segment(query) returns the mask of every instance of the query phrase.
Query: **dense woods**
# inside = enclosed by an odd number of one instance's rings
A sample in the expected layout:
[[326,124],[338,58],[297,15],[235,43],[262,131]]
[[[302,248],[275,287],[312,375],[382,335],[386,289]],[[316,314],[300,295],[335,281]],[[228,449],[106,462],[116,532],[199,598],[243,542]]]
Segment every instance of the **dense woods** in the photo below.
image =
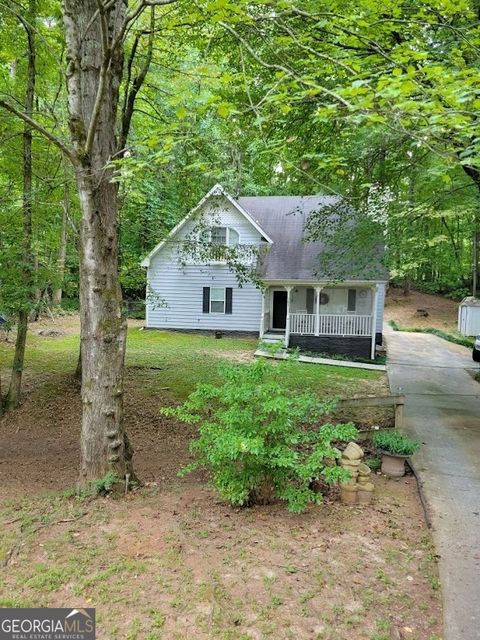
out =
[[125,300],[143,300],[146,280],[139,261],[214,183],[220,182],[233,195],[338,193],[361,213],[365,231],[352,239],[344,228],[326,229],[320,216],[311,230],[313,234],[329,233],[343,251],[356,251],[367,240],[372,219],[383,222],[391,278],[407,290],[412,286],[458,298],[478,289],[480,173],[478,119],[478,55],[480,40],[478,6],[472,1],[373,2],[261,0],[254,1],[204,0],[192,4],[174,0],[65,0],[64,4],[53,0],[4,1],[0,8],[0,310],[17,328],[17,350],[9,389],[4,386],[4,408],[14,408],[19,399],[27,320],[56,307],[81,308],[84,404],[82,482],[100,476],[113,464],[120,476],[129,473],[129,448],[122,424],[122,390],[125,325],[122,312]]

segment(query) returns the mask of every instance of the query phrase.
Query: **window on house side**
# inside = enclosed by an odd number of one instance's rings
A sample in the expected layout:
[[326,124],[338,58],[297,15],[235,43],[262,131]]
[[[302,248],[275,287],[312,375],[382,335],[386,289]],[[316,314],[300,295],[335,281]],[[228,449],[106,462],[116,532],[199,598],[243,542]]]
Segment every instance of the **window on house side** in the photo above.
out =
[[227,227],[213,227],[211,231],[211,240],[212,244],[217,245],[227,245]]
[[229,227],[228,232],[228,245],[231,246],[235,246],[239,244],[239,235],[237,231]]
[[225,313],[225,288],[220,288],[212,287],[210,290],[210,313]]
[[227,227],[217,227],[213,227],[209,230],[204,231],[202,234],[202,241],[209,240],[213,245],[230,246],[235,246],[239,244],[239,233],[235,229]]
[[357,293],[356,289],[348,289],[348,294],[347,311],[356,311],[356,301]]

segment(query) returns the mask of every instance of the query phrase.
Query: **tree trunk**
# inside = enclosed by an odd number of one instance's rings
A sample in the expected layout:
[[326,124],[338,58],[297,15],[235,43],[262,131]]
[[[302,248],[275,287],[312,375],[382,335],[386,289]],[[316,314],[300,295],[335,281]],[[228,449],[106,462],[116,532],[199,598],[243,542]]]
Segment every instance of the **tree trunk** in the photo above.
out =
[[81,306],[81,353],[83,414],[81,447],[82,451],[81,484],[103,476],[111,469],[122,479],[130,469],[126,469],[123,416],[123,371],[126,335],[126,323],[121,314],[122,300],[117,267],[117,238],[116,234],[117,200],[116,185],[110,182],[94,188],[88,171],[79,175],[78,181],[83,210],[80,288]]
[[84,486],[112,470],[122,481],[127,473],[133,478],[130,447],[124,430],[123,409],[123,375],[126,334],[126,322],[122,315],[122,297],[118,269],[118,189],[113,179],[113,171],[109,164],[116,150],[116,117],[123,62],[123,44],[119,34],[125,19],[126,3],[122,0],[108,3],[108,11],[97,0],[64,0],[64,18],[67,47],[67,78],[70,128],[76,156],[74,166],[81,206],[80,287],[82,378],[82,396],[81,463],[79,485]]
[[[39,286],[35,286],[33,290],[33,307],[30,313],[30,317],[29,318],[31,322],[37,322],[39,318],[40,314],[43,293],[41,288]],[[38,281],[39,263],[38,256],[32,254],[32,258],[33,272],[34,276],[33,280]]]
[[[33,284],[32,229],[32,129],[28,124],[24,124],[23,139],[23,200],[22,204],[23,218],[23,226],[22,249],[24,294],[27,298],[22,301],[22,307],[18,313],[16,342],[10,384],[5,403],[7,411],[16,408],[20,400],[26,341],[28,326],[29,308],[31,300],[31,292]],[[27,81],[25,97],[25,114],[32,117],[34,104],[36,73],[36,59],[35,36],[36,0],[29,0],[27,20],[23,24],[27,34],[28,45],[27,50]]]
[[81,343],[79,349],[77,362],[73,377],[77,382],[81,383],[82,377],[82,354]]
[[60,236],[60,240],[57,257],[57,266],[59,282],[59,286],[52,291],[52,303],[54,307],[58,307],[61,305],[63,289],[63,285],[67,248],[67,230],[69,201],[69,193],[67,180],[67,176],[65,176],[64,199],[63,197],[62,218]]

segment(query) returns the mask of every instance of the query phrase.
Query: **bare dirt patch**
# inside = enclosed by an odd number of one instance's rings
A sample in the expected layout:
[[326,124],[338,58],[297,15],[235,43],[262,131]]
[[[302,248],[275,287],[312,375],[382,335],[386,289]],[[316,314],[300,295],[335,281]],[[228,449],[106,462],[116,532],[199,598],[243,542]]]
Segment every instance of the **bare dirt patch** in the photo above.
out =
[[208,356],[212,356],[221,360],[226,360],[230,362],[235,363],[245,364],[251,362],[255,360],[254,352],[251,350],[228,352],[219,349],[217,350],[205,350],[201,353]]
[[[457,327],[458,302],[439,296],[413,291],[408,296],[404,296],[401,289],[390,287],[386,296],[385,321],[393,320],[404,328],[434,328],[446,331],[456,331]],[[426,317],[416,314],[419,309],[427,310],[428,315]]]
[[[97,607],[98,639],[249,639],[278,638],[348,640],[389,639],[393,628],[404,638],[427,640],[440,636],[441,612],[435,563],[412,476],[395,482],[376,476],[377,498],[373,507],[348,508],[331,499],[299,516],[287,513],[281,505],[234,510],[219,502],[211,490],[201,484],[145,490],[124,500],[102,499],[84,504],[75,499],[31,502],[26,508],[8,513],[27,520],[21,549],[2,576],[2,602],[32,603],[44,606],[69,606],[78,602]],[[22,535],[18,521],[5,525],[13,537]]]
[[[39,387],[33,388],[19,409],[0,420],[0,481],[4,492],[15,495],[50,490],[59,490],[76,485],[80,453],[79,446],[81,415],[81,405],[78,384],[69,376],[55,376]],[[193,427],[179,423],[173,419],[161,418],[160,408],[172,402],[166,393],[146,394],[143,387],[142,371],[127,369],[126,384],[126,426],[135,451],[135,462],[140,477],[147,481],[165,482],[176,478],[179,467],[191,461],[188,446],[195,432]],[[149,381],[152,374],[149,370],[148,375]]]

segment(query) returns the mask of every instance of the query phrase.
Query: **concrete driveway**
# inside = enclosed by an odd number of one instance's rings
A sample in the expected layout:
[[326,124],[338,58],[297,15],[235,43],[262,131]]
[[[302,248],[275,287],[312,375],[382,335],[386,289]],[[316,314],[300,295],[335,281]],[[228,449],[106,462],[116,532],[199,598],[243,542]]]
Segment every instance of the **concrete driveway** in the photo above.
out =
[[439,566],[444,602],[445,640],[480,640],[480,384],[471,377],[479,367],[471,360],[471,351],[428,334],[396,332],[387,327],[385,332],[388,350],[387,371],[392,392],[401,392],[406,395],[405,416],[405,429],[424,444],[414,459],[415,469],[422,484],[433,529],[435,544],[440,557]]

